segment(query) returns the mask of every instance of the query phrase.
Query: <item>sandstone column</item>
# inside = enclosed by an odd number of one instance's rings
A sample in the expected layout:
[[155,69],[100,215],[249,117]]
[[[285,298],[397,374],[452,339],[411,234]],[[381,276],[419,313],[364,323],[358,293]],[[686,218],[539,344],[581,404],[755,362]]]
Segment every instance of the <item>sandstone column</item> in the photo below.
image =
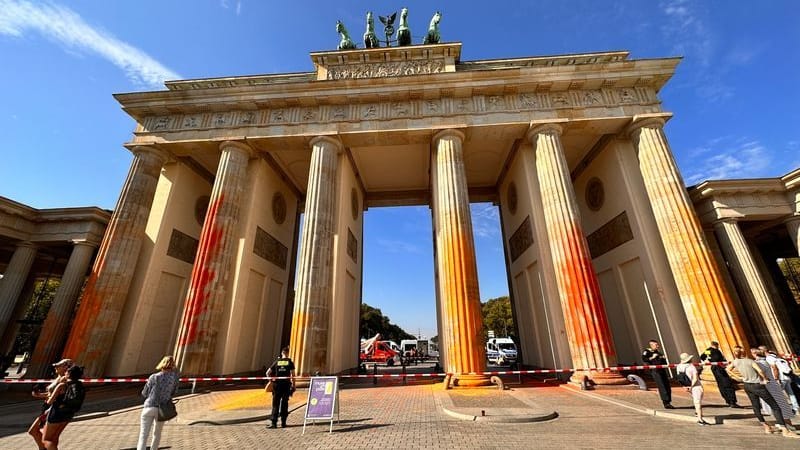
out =
[[695,342],[698,352],[704,350],[712,340],[719,342],[723,353],[730,355],[735,344],[747,347],[746,336],[736,312],[732,299],[726,290],[718,268],[708,245],[663,131],[664,119],[660,117],[646,117],[640,119],[636,118],[628,130],[638,153],[640,170],[659,232]]
[[318,371],[324,374],[327,370],[329,322],[332,299],[333,250],[335,227],[336,177],[340,152],[342,147],[339,141],[329,136],[315,137],[311,142],[312,151],[305,207],[305,212],[297,277],[297,288],[293,313],[290,346],[290,353],[295,362],[297,375],[308,375]]
[[739,289],[740,296],[744,303],[750,316],[751,322],[754,326],[758,343],[767,345],[782,352],[788,351],[792,348],[785,329],[775,308],[764,280],[758,268],[745,239],[735,219],[722,219],[714,223],[714,228],[724,254]]
[[789,233],[789,236],[793,243],[798,254],[800,257],[800,213],[796,214],[798,215],[794,215],[785,221],[786,226]]
[[226,300],[226,287],[233,263],[232,257],[236,250],[236,240],[240,215],[241,201],[245,188],[248,163],[252,153],[250,147],[240,143],[227,141],[220,144],[221,154],[205,221],[202,229],[195,262],[193,268],[175,351],[177,364],[183,374],[205,375],[211,371],[220,323]]
[[88,281],[81,298],[80,304],[63,355],[75,359],[77,364],[84,365],[86,377],[102,376],[126,299],[143,240],[161,169],[167,158],[167,154],[155,148],[138,146],[133,149],[134,157],[128,176],[108,225]]
[[[561,303],[574,369],[612,367],[617,365],[615,349],[591,256],[580,223],[579,212],[572,182],[560,139],[562,128],[556,124],[532,125],[528,135],[534,147],[536,166],[536,175],[539,183],[547,235]],[[586,375],[599,384],[622,384],[628,382],[617,372],[577,371],[572,374],[572,381],[580,382]]]
[[34,350],[32,354],[30,366],[27,373],[32,377],[42,377],[46,376],[51,363],[61,359],[59,352],[66,336],[67,329],[81,289],[83,285],[97,244],[85,241],[76,241],[66,267],[52,304],[42,328]]
[[490,384],[487,375],[477,374],[485,371],[486,360],[473,233],[462,147],[464,134],[456,130],[444,130],[433,136],[434,150],[431,170],[436,172],[432,177],[432,195],[434,216],[436,225],[436,265],[441,313],[441,329],[447,339],[440,340],[447,346],[444,363],[446,372],[453,374],[459,386],[478,386]]
[[0,281],[0,335],[5,330],[8,325],[9,320],[16,306],[36,256],[37,250],[36,246],[30,242],[20,242],[17,246],[8,265],[3,277]]

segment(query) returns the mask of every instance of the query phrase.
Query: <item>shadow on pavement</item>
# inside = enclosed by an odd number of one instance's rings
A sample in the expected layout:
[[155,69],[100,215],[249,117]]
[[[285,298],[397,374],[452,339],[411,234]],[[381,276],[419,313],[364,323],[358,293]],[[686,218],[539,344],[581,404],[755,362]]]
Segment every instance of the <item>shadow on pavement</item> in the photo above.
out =
[[356,425],[341,429],[334,429],[333,432],[335,433],[339,433],[357,431],[365,430],[384,427],[390,426],[390,424],[365,424],[361,425]]

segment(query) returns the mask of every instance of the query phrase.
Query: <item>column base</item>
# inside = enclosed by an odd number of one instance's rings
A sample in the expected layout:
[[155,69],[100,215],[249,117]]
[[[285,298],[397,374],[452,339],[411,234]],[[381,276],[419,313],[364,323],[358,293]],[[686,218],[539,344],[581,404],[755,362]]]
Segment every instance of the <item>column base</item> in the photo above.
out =
[[572,374],[569,381],[571,382],[580,384],[584,379],[584,377],[588,377],[592,382],[598,385],[626,385],[631,383],[627,379],[618,372],[585,371],[577,371]]
[[480,387],[487,386],[491,385],[490,377],[487,375],[453,375],[453,386],[462,387]]

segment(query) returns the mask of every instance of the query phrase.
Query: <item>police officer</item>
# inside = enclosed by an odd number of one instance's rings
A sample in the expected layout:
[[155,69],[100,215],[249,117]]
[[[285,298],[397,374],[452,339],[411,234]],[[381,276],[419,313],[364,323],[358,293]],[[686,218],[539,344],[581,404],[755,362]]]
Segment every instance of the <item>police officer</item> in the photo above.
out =
[[[671,403],[671,389],[668,372],[664,367],[660,369],[651,369],[651,374],[658,388],[659,394],[665,409],[672,409],[676,408]],[[648,348],[644,349],[642,356],[644,363],[648,365],[663,365],[668,363],[661,352],[659,342],[655,340],[650,340]]]
[[[720,394],[726,402],[729,407],[734,408],[743,408],[737,402],[734,384],[732,380],[723,366],[713,365],[711,369],[716,381]],[[719,343],[711,340],[710,347],[706,349],[704,353],[700,355],[701,362],[713,362],[718,363],[727,361],[723,354],[719,349]]]
[[295,365],[289,356],[289,347],[282,347],[281,355],[266,372],[266,376],[281,377],[273,382],[271,423],[266,427],[271,428],[277,428],[277,422],[279,415],[281,420],[281,427],[285,428],[288,415],[288,400],[294,390]]

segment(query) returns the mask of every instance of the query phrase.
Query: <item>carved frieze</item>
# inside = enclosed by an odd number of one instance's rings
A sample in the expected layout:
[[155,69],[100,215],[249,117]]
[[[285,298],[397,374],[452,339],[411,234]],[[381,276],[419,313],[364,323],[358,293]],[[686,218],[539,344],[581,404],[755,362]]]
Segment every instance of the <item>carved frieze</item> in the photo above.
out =
[[167,255],[187,263],[192,264],[194,263],[199,243],[199,240],[193,237],[181,232],[176,229],[173,229],[168,246]]
[[633,235],[626,212],[623,212],[586,237],[590,253],[593,259],[598,257],[619,246],[633,239]]
[[357,263],[358,247],[358,243],[357,239],[348,227],[347,250],[347,254],[351,258],[353,262]]
[[257,227],[253,251],[256,255],[274,264],[278,267],[285,270],[287,263],[288,248],[267,232],[259,227]]
[[508,246],[511,262],[513,262],[520,256],[530,247],[533,245],[534,241],[533,232],[530,220],[530,216],[526,216],[525,220],[519,226],[509,239],[509,246]]
[[415,61],[410,61],[389,62],[356,64],[349,64],[337,66],[331,66],[327,68],[327,79],[331,80],[346,79],[377,78],[410,75],[431,74],[445,72],[445,65],[443,60],[435,61],[425,60]]
[[324,123],[350,121],[374,121],[429,117],[442,117],[462,115],[540,111],[575,108],[614,107],[630,105],[649,105],[658,103],[655,91],[646,85],[634,87],[591,89],[576,89],[554,92],[533,92],[499,95],[476,95],[471,97],[421,98],[412,95],[410,100],[347,104],[308,106],[287,106],[268,109],[173,115],[147,117],[143,122],[143,132],[161,132],[215,128],[233,128],[238,127]]

